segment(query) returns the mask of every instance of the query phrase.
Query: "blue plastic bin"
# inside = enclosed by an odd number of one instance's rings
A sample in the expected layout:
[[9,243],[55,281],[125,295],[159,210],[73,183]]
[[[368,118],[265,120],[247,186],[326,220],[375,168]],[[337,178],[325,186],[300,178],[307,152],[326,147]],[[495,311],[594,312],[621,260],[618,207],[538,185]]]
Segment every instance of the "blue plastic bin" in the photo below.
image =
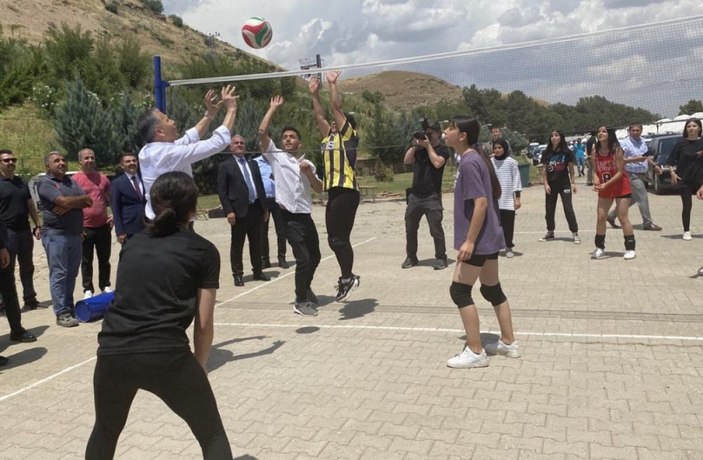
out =
[[99,294],[87,299],[77,302],[75,306],[75,317],[81,322],[88,322],[97,320],[103,317],[114,298],[114,292],[108,292]]

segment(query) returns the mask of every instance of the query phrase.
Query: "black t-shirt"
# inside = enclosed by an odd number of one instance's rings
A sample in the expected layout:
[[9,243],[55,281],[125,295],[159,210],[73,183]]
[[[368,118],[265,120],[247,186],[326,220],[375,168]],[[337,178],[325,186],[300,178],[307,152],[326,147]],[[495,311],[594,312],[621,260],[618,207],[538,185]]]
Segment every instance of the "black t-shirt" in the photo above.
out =
[[682,139],[674,147],[667,160],[668,164],[676,167],[676,172],[686,186],[697,188],[700,184],[700,179],[703,174],[703,157],[698,153],[703,151],[703,137],[695,140]]
[[547,172],[547,179],[549,184],[570,184],[570,181],[568,165],[575,162],[575,156],[573,152],[567,149],[566,151],[554,151],[542,155],[541,163],[544,164]]
[[417,196],[426,197],[434,193],[441,193],[442,178],[445,165],[450,156],[448,146],[440,145],[433,148],[437,154],[445,159],[445,163],[439,168],[435,168],[430,159],[427,150],[423,147],[417,147],[415,150],[415,160],[413,166],[413,172],[412,193]]
[[30,230],[29,220],[28,222],[29,212],[28,201],[31,197],[29,189],[25,181],[16,175],[11,179],[0,176],[0,216],[6,224],[7,228],[15,231]]
[[120,254],[114,300],[106,313],[98,339],[99,344],[98,355],[123,354],[146,352],[158,352],[190,349],[186,331],[194,319],[197,306],[197,292],[199,288],[219,288],[220,257],[218,250],[211,242],[189,230],[183,229],[164,237],[153,237],[145,230],[133,236],[124,246]]

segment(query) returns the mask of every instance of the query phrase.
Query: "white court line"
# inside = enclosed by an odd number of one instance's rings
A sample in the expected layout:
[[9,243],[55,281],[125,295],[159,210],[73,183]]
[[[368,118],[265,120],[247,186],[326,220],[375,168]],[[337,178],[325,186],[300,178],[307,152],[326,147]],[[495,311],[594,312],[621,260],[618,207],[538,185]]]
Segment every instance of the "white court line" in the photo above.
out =
[[2,402],[35,387],[47,382],[61,375],[95,360],[96,360],[96,356],[89,359],[64,369],[56,373],[36,382],[22,388],[14,392],[1,397],[0,398],[0,402]]
[[[216,322],[215,326],[259,327],[282,328],[291,328],[312,327],[334,329],[349,329],[384,330],[408,332],[431,332],[454,333],[463,333],[466,331],[459,329],[415,327],[383,326],[359,325],[336,325],[314,324],[284,324],[262,323],[220,323]],[[658,340],[671,341],[675,340],[688,341],[703,341],[703,337],[687,336],[641,335],[625,334],[605,334],[557,332],[526,332],[522,331],[515,334],[519,336],[554,337],[579,338],[622,339]],[[500,335],[500,331],[484,331],[481,333],[490,333]]]
[[[257,290],[271,285],[277,281],[284,279],[295,274],[295,270],[289,272],[284,275],[275,277],[269,281],[236,295],[228,300],[220,301],[216,304],[216,308],[226,303],[230,302],[246,295]],[[376,239],[378,237],[373,237],[366,240],[355,244],[351,246],[354,248],[367,243]],[[336,256],[334,253],[322,259],[321,259],[320,263],[324,262]]]

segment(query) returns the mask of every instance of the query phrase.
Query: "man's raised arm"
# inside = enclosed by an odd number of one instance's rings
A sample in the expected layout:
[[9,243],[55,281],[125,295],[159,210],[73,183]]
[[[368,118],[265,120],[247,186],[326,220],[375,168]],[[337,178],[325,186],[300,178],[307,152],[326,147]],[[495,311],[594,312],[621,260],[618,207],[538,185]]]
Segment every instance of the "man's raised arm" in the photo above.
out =
[[339,71],[335,71],[329,72],[326,75],[330,90],[330,101],[334,118],[337,125],[337,129],[341,131],[347,119],[342,109],[342,101],[337,86],[337,80],[341,72]]
[[330,126],[325,117],[324,109],[321,103],[319,95],[320,81],[317,76],[313,76],[309,81],[308,85],[312,98],[313,107],[316,123],[322,136],[327,136],[330,130]]
[[269,108],[262,120],[258,129],[261,152],[267,152],[270,141],[270,138],[268,134],[271,121],[276,111],[285,102],[282,96],[278,95],[271,98]]

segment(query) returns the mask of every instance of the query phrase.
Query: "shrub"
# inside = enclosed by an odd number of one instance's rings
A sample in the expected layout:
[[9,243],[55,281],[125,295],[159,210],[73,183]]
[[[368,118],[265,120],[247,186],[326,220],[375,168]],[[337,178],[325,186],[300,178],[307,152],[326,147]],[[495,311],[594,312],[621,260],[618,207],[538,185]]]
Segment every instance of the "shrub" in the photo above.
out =
[[374,175],[376,181],[381,182],[393,182],[394,176],[393,168],[389,166],[382,163],[379,163],[378,167]]
[[182,28],[184,25],[182,18],[177,15],[173,14],[174,15],[170,15],[169,17],[174,25],[177,27]]
[[164,8],[162,2],[159,0],[142,0],[142,3],[151,11],[155,13],[160,14],[162,13]]
[[118,8],[119,4],[115,1],[111,1],[105,4],[105,9],[110,12],[116,15],[118,14]]

